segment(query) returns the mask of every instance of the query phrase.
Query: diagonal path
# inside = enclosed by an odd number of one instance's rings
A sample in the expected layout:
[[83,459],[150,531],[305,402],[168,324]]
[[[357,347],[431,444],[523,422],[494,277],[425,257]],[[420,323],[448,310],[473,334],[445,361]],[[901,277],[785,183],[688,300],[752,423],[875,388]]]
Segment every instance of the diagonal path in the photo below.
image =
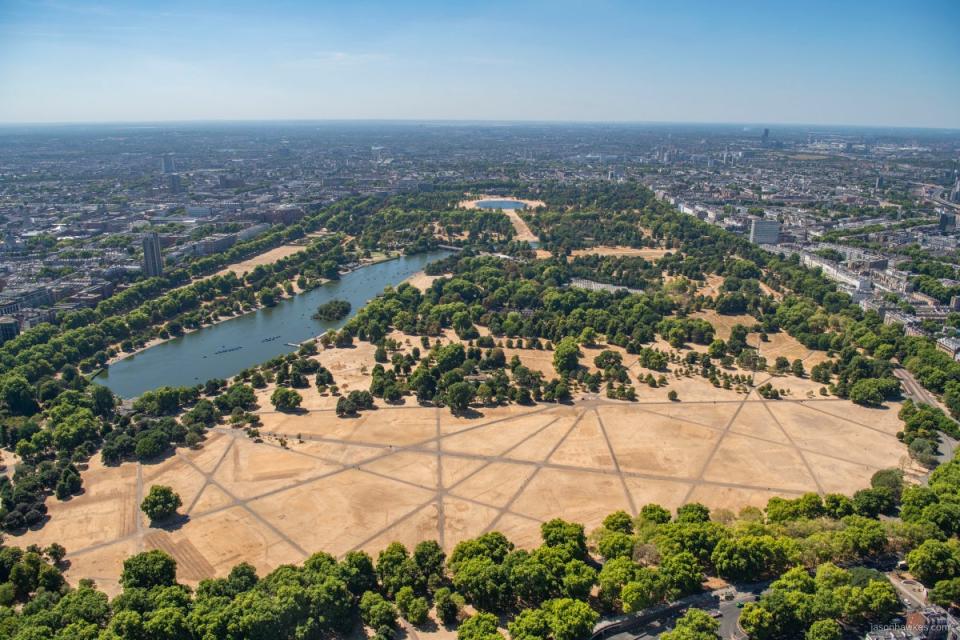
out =
[[803,449],[797,446],[795,442],[771,409],[768,403],[764,402],[763,405],[770,417],[790,443],[793,448],[797,450],[810,476],[814,481],[817,487],[818,492],[822,497],[826,492],[817,475],[814,471]]
[[[303,439],[319,443],[368,449],[354,462],[343,462],[324,455],[325,447],[319,447],[314,451],[300,451],[293,447],[284,451],[317,460],[333,467],[244,499],[233,494],[216,477],[228,455],[239,446],[243,433],[226,427],[216,427],[212,430],[231,438],[211,470],[205,473],[192,461],[189,450],[177,451],[177,455],[203,477],[203,484],[186,509],[192,520],[211,517],[230,509],[240,508],[303,556],[309,555],[295,540],[275,527],[249,503],[321,481],[352,470],[429,492],[429,496],[374,532],[366,532],[353,548],[361,548],[434,505],[437,516],[437,539],[446,548],[448,527],[445,499],[449,498],[496,511],[483,531],[491,531],[508,515],[533,523],[543,522],[538,518],[515,511],[514,506],[527,491],[542,469],[599,474],[618,477],[632,512],[636,513],[636,505],[627,484],[628,478],[690,484],[682,502],[688,501],[696,487],[706,486],[754,491],[768,491],[786,495],[800,495],[804,491],[756,484],[708,480],[704,477],[726,437],[734,431],[744,405],[761,403],[793,449],[797,451],[818,491],[823,495],[824,489],[806,454],[815,454],[868,469],[876,469],[870,465],[797,445],[766,400],[753,396],[754,387],[744,397],[728,400],[683,401],[685,406],[736,405],[735,411],[722,427],[696,420],[694,416],[676,417],[663,412],[659,408],[676,405],[668,401],[645,401],[630,403],[602,398],[588,398],[577,401],[574,414],[565,405],[541,404],[532,410],[487,420],[444,433],[441,410],[434,407],[432,435],[404,444],[392,444],[381,441],[306,434]],[[702,466],[688,477],[623,469],[600,410],[602,406],[628,407],[638,412],[708,429],[719,434]],[[554,454],[569,437],[586,413],[593,410],[614,468],[593,467],[575,460],[576,464],[563,464],[553,460]],[[444,446],[445,439],[469,433],[482,440],[487,439],[486,428],[553,412],[551,418],[496,455],[488,455],[469,450],[454,451]],[[527,477],[502,505],[466,497],[459,488],[497,462],[531,471]],[[435,479],[407,478],[400,469],[383,472],[368,465],[405,452],[426,455],[436,461]],[[509,457],[514,450],[544,432],[564,416],[573,417],[572,422],[541,460],[525,460]],[[891,434],[870,425],[820,409],[845,400],[833,398],[783,399],[775,402],[785,405],[795,403],[836,420],[893,438]],[[136,532],[70,552],[72,556],[93,552],[114,544],[135,540],[142,551],[148,530],[138,517]],[[455,464],[457,459],[479,461],[479,466],[448,486],[444,479],[444,467]],[[213,485],[229,498],[229,503],[195,514],[201,496]],[[138,463],[136,497],[138,505],[143,498],[143,469]],[[785,442],[750,434],[737,434],[745,438],[787,446]],[[424,408],[411,406],[380,408],[384,412]],[[278,432],[270,435],[291,438],[291,434]],[[256,446],[280,447],[271,441]]]
[[632,514],[635,517],[638,513],[637,508],[633,497],[627,485],[625,476],[621,468],[614,449],[607,432],[601,415],[596,407],[593,410],[598,422],[599,427],[607,446],[616,472],[620,479],[620,481]]
[[484,529],[484,533],[492,531],[495,526],[523,493],[531,482],[578,425],[585,412],[580,412],[569,428],[564,434],[554,445],[540,463],[533,463],[535,467],[534,471],[525,479],[521,485],[498,512],[491,521]]
[[204,482],[186,510],[186,514],[190,515],[205,490],[212,484],[214,476],[236,443],[236,437],[230,437],[229,441],[223,452],[211,471],[203,474],[204,478]]

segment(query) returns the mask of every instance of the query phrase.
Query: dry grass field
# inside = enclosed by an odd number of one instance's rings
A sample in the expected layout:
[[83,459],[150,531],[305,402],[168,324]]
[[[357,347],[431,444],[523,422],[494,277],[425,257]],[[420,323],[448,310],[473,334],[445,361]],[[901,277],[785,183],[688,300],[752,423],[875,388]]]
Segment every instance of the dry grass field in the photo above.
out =
[[[916,474],[895,434],[900,427],[896,406],[872,410],[814,393],[819,385],[787,375],[770,379],[787,393],[785,400],[765,401],[756,394],[719,389],[700,377],[685,378],[669,373],[667,388],[637,384],[638,402],[612,401],[595,394],[580,394],[574,403],[480,408],[470,417],[454,417],[448,410],[420,406],[409,396],[401,405],[383,405],[356,418],[338,419],[333,410],[336,398],[305,389],[302,414],[275,413],[267,401],[271,388],[260,392],[263,443],[256,443],[239,430],[215,428],[200,449],[182,449],[160,462],[103,467],[97,456],[83,473],[85,493],[65,502],[50,498],[50,518],[44,527],[13,539],[17,545],[60,543],[68,548],[69,579],[92,578],[109,593],[116,593],[123,558],[138,551],[160,548],[177,558],[181,580],[192,585],[204,577],[225,575],[236,562],[248,561],[264,573],[283,563],[299,562],[317,549],[340,555],[356,548],[376,552],[395,539],[411,546],[424,538],[436,538],[448,550],[461,540],[496,528],[521,545],[536,545],[541,522],[560,516],[594,528],[608,512],[623,508],[632,514],[651,501],[673,509],[689,500],[736,511],[747,505],[762,507],[772,495],[795,496],[807,491],[850,493],[869,484],[870,476],[880,468],[899,467]],[[368,387],[373,348],[364,342],[353,348],[325,350],[318,357],[345,390]],[[152,484],[169,484],[183,497],[183,521],[162,529],[151,527],[139,509],[140,500]],[[551,352],[509,348],[529,366],[552,376]],[[632,377],[646,374],[632,356],[624,355]],[[585,349],[584,363],[591,363],[599,348]],[[801,353],[786,339],[780,350]],[[669,402],[667,391],[676,390],[681,401]]]
[[245,260],[229,265],[217,273],[217,275],[224,275],[231,272],[239,276],[251,271],[258,266],[272,264],[277,261],[303,251],[307,247],[304,245],[298,245],[289,244],[279,246]]
[[578,249],[571,252],[570,259],[579,256],[589,255],[610,256],[640,257],[652,261],[660,258],[671,251],[667,249],[655,248],[637,248],[622,246],[596,246],[583,249]]

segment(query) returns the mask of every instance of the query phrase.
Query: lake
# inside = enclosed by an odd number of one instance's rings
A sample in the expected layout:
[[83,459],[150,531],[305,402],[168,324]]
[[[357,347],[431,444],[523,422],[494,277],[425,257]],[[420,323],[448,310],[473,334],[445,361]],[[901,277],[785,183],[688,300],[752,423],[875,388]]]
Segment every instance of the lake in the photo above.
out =
[[[228,378],[243,370],[295,349],[288,345],[299,343],[341,326],[371,299],[378,295],[388,285],[396,286],[425,267],[429,263],[450,255],[450,251],[435,251],[395,259],[363,267],[312,290],[281,301],[275,307],[265,308],[212,325],[158,345],[113,364],[96,378],[96,382],[105,386],[123,398],[131,398],[161,386],[191,386],[213,378]],[[333,299],[344,299],[351,303],[351,315],[338,321],[329,322],[311,318],[318,306]]]
[[476,207],[481,209],[502,210],[508,209],[513,210],[525,208],[526,204],[515,200],[502,200],[493,199],[489,200],[483,200],[476,202]]

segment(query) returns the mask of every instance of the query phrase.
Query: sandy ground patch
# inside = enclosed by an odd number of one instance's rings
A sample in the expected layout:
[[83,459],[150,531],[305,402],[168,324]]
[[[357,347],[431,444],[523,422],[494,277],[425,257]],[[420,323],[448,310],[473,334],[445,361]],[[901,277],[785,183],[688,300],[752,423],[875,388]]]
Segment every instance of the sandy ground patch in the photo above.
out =
[[307,248],[306,245],[300,245],[289,244],[279,246],[260,254],[239,262],[230,265],[220,270],[216,275],[225,275],[231,272],[238,276],[254,270],[258,266],[270,264],[300,252]]
[[[235,563],[247,560],[263,572],[323,549],[338,556],[354,548],[376,552],[395,539],[411,546],[423,539],[438,539],[448,551],[460,540],[499,529],[521,545],[536,545],[541,521],[560,516],[595,528],[610,511],[621,509],[634,513],[646,503],[657,502],[671,509],[691,500],[734,511],[748,504],[762,507],[771,495],[794,496],[806,491],[850,493],[865,486],[876,469],[905,464],[906,450],[893,435],[896,408],[869,411],[835,399],[765,401],[708,386],[714,398],[670,402],[661,397],[665,390],[634,404],[587,396],[575,403],[480,408],[475,418],[454,417],[446,410],[420,406],[382,407],[354,419],[339,419],[328,409],[296,415],[262,413],[266,426],[288,435],[286,448],[273,438],[259,444],[227,426],[214,429],[199,450],[182,449],[156,464],[104,467],[96,458],[83,473],[86,492],[66,502],[50,498],[50,520],[43,528],[10,538],[13,545],[63,543],[68,551],[70,581],[89,576],[113,594],[124,557],[139,550],[162,548],[177,558],[181,579],[192,586],[205,577],[226,575]],[[183,497],[185,521],[168,529],[152,527],[138,510],[143,493],[154,483],[170,484]],[[696,397],[697,378],[670,381],[683,399]]]
[[641,257],[648,260],[658,260],[671,250],[656,248],[637,248],[622,246],[596,246],[588,248],[579,249],[572,251],[570,258],[587,255]]
[[405,282],[418,289],[424,291],[429,288],[435,280],[445,277],[438,275],[427,275],[423,270],[415,274],[406,280]]

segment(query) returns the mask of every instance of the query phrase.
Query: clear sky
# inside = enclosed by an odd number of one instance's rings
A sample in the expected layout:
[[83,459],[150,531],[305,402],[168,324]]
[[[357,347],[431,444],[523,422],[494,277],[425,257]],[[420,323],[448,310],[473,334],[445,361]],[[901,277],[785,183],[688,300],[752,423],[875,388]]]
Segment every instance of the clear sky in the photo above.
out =
[[0,0],[0,122],[44,122],[280,119],[431,119],[745,122],[922,126],[960,128],[960,0],[795,0],[571,0],[458,2],[454,0],[231,0],[147,1]]

